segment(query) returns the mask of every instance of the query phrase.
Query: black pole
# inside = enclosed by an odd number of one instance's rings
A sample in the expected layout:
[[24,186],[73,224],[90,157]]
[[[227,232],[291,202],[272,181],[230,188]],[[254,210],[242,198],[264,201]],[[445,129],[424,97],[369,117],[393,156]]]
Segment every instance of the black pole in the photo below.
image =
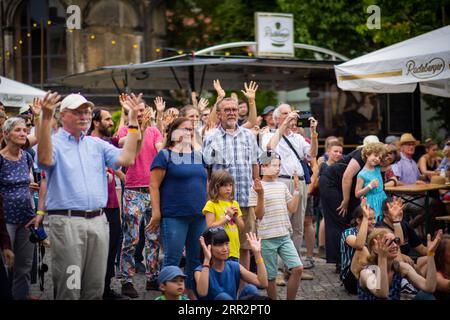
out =
[[1,0],[0,4],[1,16],[1,31],[2,51],[2,56],[3,76],[6,76],[6,66],[5,43],[5,36],[4,15],[4,2],[5,1]]
[[189,80],[191,92],[195,91],[195,83],[194,70],[194,66],[189,66]]

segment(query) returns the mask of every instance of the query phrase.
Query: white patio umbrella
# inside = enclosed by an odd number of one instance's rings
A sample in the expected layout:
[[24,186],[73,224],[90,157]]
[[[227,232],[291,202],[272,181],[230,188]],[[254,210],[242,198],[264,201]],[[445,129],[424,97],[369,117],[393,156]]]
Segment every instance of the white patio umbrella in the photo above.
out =
[[5,106],[10,107],[21,107],[28,103],[31,103],[35,97],[41,97],[45,96],[46,92],[28,85],[0,76],[0,100]]
[[384,48],[335,66],[335,70],[338,86],[344,90],[385,93],[413,92],[419,82],[421,92],[450,98],[450,25],[441,28]]

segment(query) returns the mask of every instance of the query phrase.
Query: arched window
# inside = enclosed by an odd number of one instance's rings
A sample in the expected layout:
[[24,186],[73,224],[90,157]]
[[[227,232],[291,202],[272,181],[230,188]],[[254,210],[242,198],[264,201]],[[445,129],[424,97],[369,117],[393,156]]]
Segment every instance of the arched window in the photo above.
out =
[[15,54],[16,78],[24,82],[32,84],[46,83],[47,79],[60,76],[67,75],[66,30],[66,15],[64,6],[57,0],[24,0],[16,16],[14,42],[16,47]]

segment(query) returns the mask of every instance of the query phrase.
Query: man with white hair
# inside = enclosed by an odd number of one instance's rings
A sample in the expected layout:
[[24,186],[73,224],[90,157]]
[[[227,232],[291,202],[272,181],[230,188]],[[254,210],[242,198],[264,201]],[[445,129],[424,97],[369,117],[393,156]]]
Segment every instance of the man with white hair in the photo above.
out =
[[[70,94],[61,103],[59,94],[49,92],[40,102],[42,109],[42,119],[38,149],[38,165],[46,171],[47,187],[45,206],[49,216],[50,238],[52,245],[52,276],[56,300],[69,299],[102,299],[104,287],[109,245],[109,226],[103,210],[108,200],[106,167],[117,169],[121,166],[133,165],[136,154],[139,133],[137,129],[137,110],[143,102],[140,96],[128,97],[127,103],[130,107],[129,118],[129,136],[123,148],[119,149],[100,139],[86,135],[92,119],[92,103],[79,94]],[[51,124],[54,111],[61,104],[60,117],[63,127],[51,137]]]
[[[281,164],[279,180],[287,185],[291,193],[294,191],[293,178],[295,172],[300,178],[300,202],[297,212],[293,213],[291,217],[291,221],[293,232],[292,239],[300,257],[304,231],[304,222],[307,200],[307,188],[304,169],[306,166],[302,165],[301,161],[306,161],[306,157],[316,157],[318,150],[318,135],[316,131],[317,122],[313,117],[309,118],[312,138],[311,145],[299,134],[292,132],[296,126],[298,117],[298,113],[292,110],[291,106],[287,104],[281,104],[273,111],[273,118],[278,128],[274,133],[270,132],[263,135],[261,145],[263,149],[274,151],[281,156]],[[313,261],[305,261],[304,268],[307,269],[313,267]]]

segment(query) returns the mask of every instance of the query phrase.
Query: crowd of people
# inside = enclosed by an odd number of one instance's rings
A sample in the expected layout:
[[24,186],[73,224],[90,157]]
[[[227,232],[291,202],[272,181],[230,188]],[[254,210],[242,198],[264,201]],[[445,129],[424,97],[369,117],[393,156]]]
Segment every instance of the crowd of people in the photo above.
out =
[[[192,94],[192,103],[181,108],[166,108],[166,103],[160,96],[154,100],[154,106],[147,105],[142,95],[120,94],[121,118],[116,128],[108,109],[97,107],[80,94],[70,94],[63,99],[57,92],[48,92],[43,99],[36,99],[17,116],[8,117],[0,110],[2,126],[0,162],[0,244],[4,263],[0,263],[1,297],[8,299],[31,299],[30,286],[36,248],[50,246],[54,299],[102,299],[119,300],[139,297],[133,278],[138,271],[146,274],[145,290],[158,290],[162,293],[156,300],[195,300],[278,299],[277,286],[287,286],[286,300],[296,300],[301,281],[313,279],[313,275],[304,270],[315,268],[314,248],[317,236],[319,256],[334,264],[345,289],[361,299],[400,299],[400,292],[412,294],[418,299],[448,299],[450,291],[450,255],[449,238],[440,230],[431,235],[423,234],[424,211],[406,198],[395,198],[386,193],[385,186],[397,186],[406,184],[445,183],[449,176],[450,140],[446,143],[442,159],[438,157],[439,146],[431,140],[425,141],[426,152],[416,164],[413,158],[418,141],[409,133],[380,142],[377,136],[367,136],[360,147],[346,155],[339,137],[324,137],[326,151],[319,157],[318,121],[312,117],[308,119],[307,129],[298,126],[299,112],[287,103],[265,107],[261,117],[257,115],[255,97],[258,87],[256,83],[244,84],[242,102],[235,93],[228,97],[217,79],[213,84],[218,96],[211,108],[209,101]],[[438,190],[430,204],[433,217],[448,214],[449,192]],[[121,280],[121,292],[114,291],[110,286],[113,276]],[[423,207],[424,199],[413,199]],[[306,254],[301,250],[305,239]],[[44,219],[48,221],[48,227],[43,227]]]

